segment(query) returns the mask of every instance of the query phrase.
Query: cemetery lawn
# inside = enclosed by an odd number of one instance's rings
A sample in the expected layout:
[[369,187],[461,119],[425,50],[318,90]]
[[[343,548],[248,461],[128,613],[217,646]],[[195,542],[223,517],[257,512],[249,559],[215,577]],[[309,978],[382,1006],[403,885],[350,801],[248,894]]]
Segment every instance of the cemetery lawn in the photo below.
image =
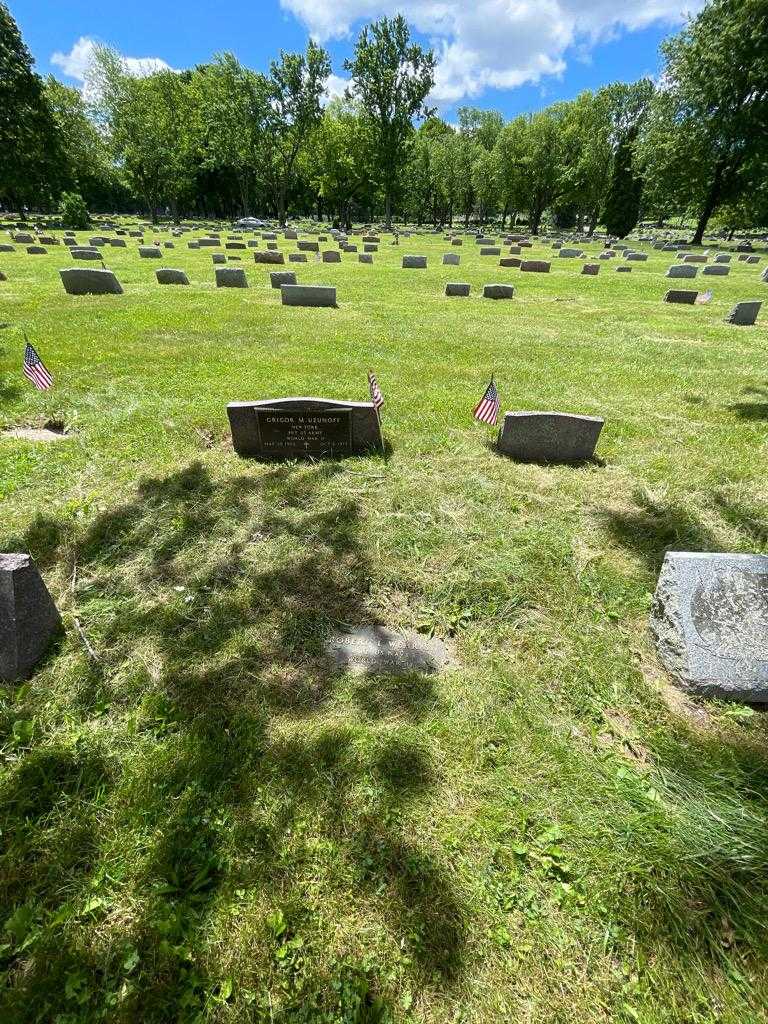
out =
[[[503,269],[465,240],[460,268],[439,265],[448,246],[439,236],[383,243],[371,267],[346,254],[341,265],[297,264],[298,282],[337,284],[339,309],[287,309],[269,286],[269,269],[242,252],[250,290],[215,290],[210,252],[179,246],[163,263],[187,270],[192,287],[160,287],[134,249],[104,251],[126,290],[124,296],[66,297],[57,270],[73,264],[59,246],[44,256],[1,255],[0,329],[0,429],[62,421],[72,436],[49,445],[0,437],[0,551],[31,551],[64,615],[66,635],[28,683],[0,690],[0,874],[1,1020],[11,1022],[301,1022],[475,1024],[510,1022],[742,1024],[766,1019],[768,988],[768,737],[762,713],[682,696],[663,674],[645,630],[652,591],[666,549],[767,552],[768,316],[749,329],[722,323],[735,300],[768,297],[758,268],[733,261],[730,277],[671,283],[663,275],[676,256],[658,252],[623,275],[608,261],[596,278],[579,276],[581,261],[553,258],[549,276]],[[224,406],[228,401],[294,395],[366,400],[366,369],[376,371],[386,399],[387,456],[273,465],[241,460],[232,452]],[[573,467],[517,464],[493,453],[493,431],[470,418],[492,371],[496,373],[503,409],[553,409],[606,417],[597,464]],[[321,659],[322,640],[335,626],[367,622],[431,632],[455,644],[456,666],[440,675],[376,678],[334,675]],[[37,394],[20,374],[24,328],[57,379],[54,391]],[[667,287],[713,288],[712,304],[685,308],[661,303]],[[483,283],[515,283],[512,302],[482,300]],[[471,282],[470,299],[445,299],[445,281]],[[429,254],[428,270],[400,270],[407,252]]]

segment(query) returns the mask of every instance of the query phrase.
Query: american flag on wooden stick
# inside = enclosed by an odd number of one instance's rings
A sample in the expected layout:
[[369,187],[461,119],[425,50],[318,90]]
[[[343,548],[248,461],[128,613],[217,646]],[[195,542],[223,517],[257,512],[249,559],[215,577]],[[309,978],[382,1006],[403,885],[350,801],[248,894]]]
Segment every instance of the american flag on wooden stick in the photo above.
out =
[[713,294],[712,290],[708,290],[697,294],[695,301],[696,304],[705,304],[711,301]]
[[368,380],[371,400],[377,412],[378,413],[385,404],[383,395],[376,377],[371,371],[368,371]]
[[34,385],[39,390],[49,390],[53,385],[53,378],[42,361],[35,349],[27,340],[24,356],[23,365],[23,370],[24,374]]
[[481,422],[496,426],[500,406],[498,394],[493,376],[482,398],[474,410],[474,418]]

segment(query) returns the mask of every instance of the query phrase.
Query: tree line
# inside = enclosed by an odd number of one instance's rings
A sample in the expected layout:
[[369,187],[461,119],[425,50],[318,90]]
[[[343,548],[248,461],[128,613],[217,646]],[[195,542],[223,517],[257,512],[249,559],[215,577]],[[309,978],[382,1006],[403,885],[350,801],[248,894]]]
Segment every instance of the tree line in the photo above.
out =
[[8,7],[0,2],[0,201],[7,210],[53,210],[79,194],[92,211],[143,211],[149,215],[232,217],[259,214],[285,222],[289,216],[310,216],[349,225],[353,220],[403,220],[449,226],[455,223],[523,223],[534,233],[544,222],[591,233],[601,223],[611,235],[623,237],[642,219],[662,224],[675,217],[695,219],[694,243],[700,241],[710,221],[735,229],[768,224],[768,0],[713,0],[677,34],[662,43],[663,70],[658,82],[615,83],[507,121],[497,111],[461,107],[457,124],[448,124],[429,105],[436,63],[434,53],[414,42],[403,16],[378,20],[363,28],[345,65],[350,83],[343,96],[325,103],[331,64],[327,52],[311,40],[303,53],[280,53],[266,74],[246,67],[230,52],[186,71],[159,70],[141,77],[131,76],[117,51],[97,46],[83,93],[37,73]]

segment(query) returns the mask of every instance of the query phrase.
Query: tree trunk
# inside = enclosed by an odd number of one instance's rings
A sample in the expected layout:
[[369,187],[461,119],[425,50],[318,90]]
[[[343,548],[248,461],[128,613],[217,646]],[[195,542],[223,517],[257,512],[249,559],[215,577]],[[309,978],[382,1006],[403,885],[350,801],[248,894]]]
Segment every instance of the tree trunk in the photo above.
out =
[[691,244],[694,245],[701,245],[707,224],[718,203],[721,189],[723,167],[720,162],[716,166],[714,175],[698,220],[696,229]]
[[285,184],[281,183],[278,193],[277,213],[279,226],[284,228],[285,224]]
[[728,241],[732,241],[735,233],[736,228],[735,227],[731,227],[728,231],[727,239]]
[[385,195],[385,226],[387,231],[391,231],[391,185],[387,183]]

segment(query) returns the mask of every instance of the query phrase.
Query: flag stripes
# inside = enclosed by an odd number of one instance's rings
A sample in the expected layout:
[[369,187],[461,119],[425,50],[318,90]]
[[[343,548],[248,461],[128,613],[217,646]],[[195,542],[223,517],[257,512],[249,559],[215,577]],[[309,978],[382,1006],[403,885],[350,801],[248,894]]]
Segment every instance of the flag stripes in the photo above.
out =
[[497,423],[500,405],[494,378],[492,378],[483,396],[473,412],[474,418],[481,422],[493,425]]
[[27,341],[24,355],[23,366],[24,375],[31,381],[38,390],[49,390],[53,385],[53,378],[32,345]]

